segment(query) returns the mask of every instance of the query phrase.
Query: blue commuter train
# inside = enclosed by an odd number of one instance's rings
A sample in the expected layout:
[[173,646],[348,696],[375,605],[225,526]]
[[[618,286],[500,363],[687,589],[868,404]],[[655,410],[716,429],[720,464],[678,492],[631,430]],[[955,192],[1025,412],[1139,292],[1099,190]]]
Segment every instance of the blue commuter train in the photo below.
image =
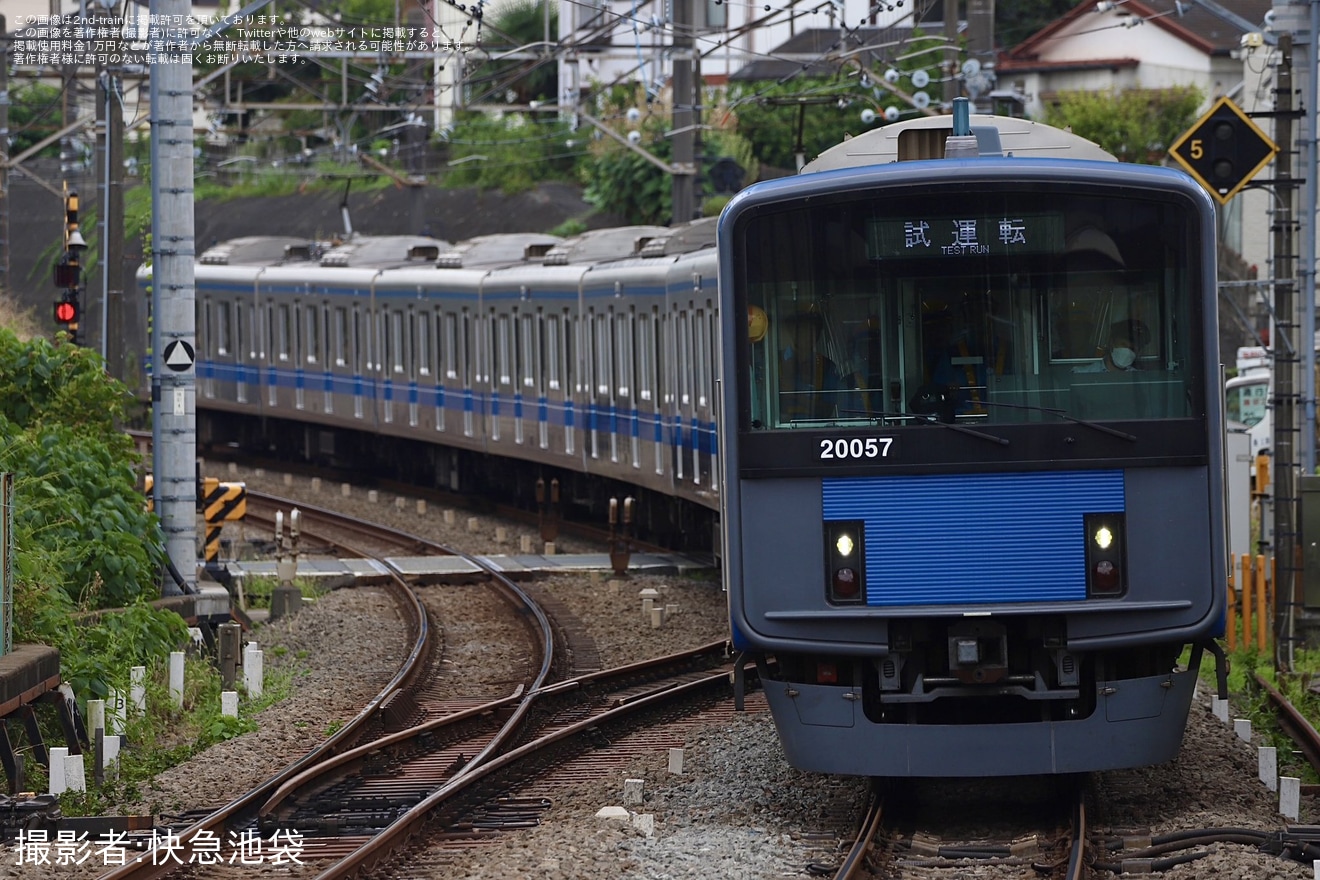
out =
[[1063,774],[1164,762],[1179,750],[1202,653],[1215,654],[1222,688],[1224,663],[1213,638],[1222,626],[1226,585],[1223,415],[1217,338],[1215,213],[1208,195],[1180,171],[1120,164],[1080,137],[1023,120],[965,115],[953,139],[949,116],[884,127],[830,149],[795,178],[757,184],[736,195],[719,221],[721,310],[742,317],[722,324],[721,448],[724,567],[735,646],[754,658],[789,762],[809,771],[893,777]]
[[[481,237],[453,244],[425,237],[359,235],[328,244],[278,236],[245,238],[214,245],[196,263],[198,442],[205,446],[235,445],[328,465],[356,465],[372,459],[394,478],[498,498],[531,500],[538,482],[558,480],[564,514],[605,524],[611,497],[635,496],[633,529],[639,537],[709,551],[718,537],[714,409],[718,326],[714,224],[712,220],[678,228],[634,227],[591,231],[566,241],[549,235],[518,234]],[[150,284],[149,272],[139,271],[139,285]]]

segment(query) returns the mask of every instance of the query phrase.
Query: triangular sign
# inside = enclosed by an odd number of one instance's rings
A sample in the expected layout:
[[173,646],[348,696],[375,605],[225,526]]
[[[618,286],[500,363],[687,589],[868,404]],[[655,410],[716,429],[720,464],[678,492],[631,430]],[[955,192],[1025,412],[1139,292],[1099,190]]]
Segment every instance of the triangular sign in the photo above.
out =
[[164,354],[164,364],[172,370],[180,371],[187,370],[193,365],[195,354],[191,345],[181,340],[175,340],[166,347]]

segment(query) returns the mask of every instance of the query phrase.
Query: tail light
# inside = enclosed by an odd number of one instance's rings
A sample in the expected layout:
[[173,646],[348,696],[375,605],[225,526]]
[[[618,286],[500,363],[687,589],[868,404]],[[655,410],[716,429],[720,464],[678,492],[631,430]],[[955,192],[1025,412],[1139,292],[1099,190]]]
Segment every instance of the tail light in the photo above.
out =
[[826,570],[826,591],[828,600],[835,604],[861,604],[865,602],[865,564],[863,521],[833,521],[824,523]]
[[1125,546],[1125,516],[1121,513],[1085,514],[1087,583],[1087,596],[1094,598],[1120,597],[1126,590],[1128,580],[1126,569]]

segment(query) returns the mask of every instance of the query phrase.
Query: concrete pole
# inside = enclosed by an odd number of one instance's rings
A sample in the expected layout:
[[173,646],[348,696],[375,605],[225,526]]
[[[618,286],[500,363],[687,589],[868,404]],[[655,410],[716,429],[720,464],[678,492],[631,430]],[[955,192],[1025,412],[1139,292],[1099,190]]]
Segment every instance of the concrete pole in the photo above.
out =
[[673,0],[673,36],[672,119],[673,125],[672,224],[687,223],[695,217],[694,185],[695,181],[695,126],[693,76],[693,0]]
[[14,295],[10,275],[11,251],[9,228],[10,203],[9,192],[8,146],[9,134],[9,111],[10,105],[8,68],[9,60],[9,43],[5,16],[0,14],[0,296],[10,297]]
[[1300,243],[1298,273],[1298,288],[1302,302],[1300,345],[1302,360],[1302,385],[1301,396],[1305,411],[1300,433],[1300,452],[1301,474],[1308,475],[1316,474],[1316,393],[1314,332],[1316,328],[1316,284],[1317,114],[1316,101],[1319,93],[1317,87],[1317,42],[1320,31],[1320,0],[1310,0],[1308,32],[1306,39],[1302,40],[1298,66],[1305,78],[1303,85],[1305,113],[1301,155],[1304,184],[1300,215]]
[[1274,357],[1273,428],[1274,554],[1277,570],[1274,629],[1276,645],[1285,645],[1284,633],[1289,632],[1294,604],[1297,482],[1296,427],[1296,379],[1300,348],[1311,346],[1311,332],[1297,333],[1295,292],[1296,224],[1294,217],[1296,182],[1292,179],[1293,111],[1293,42],[1291,33],[1281,33],[1278,41],[1279,55],[1275,97],[1276,141],[1280,147],[1275,166],[1277,197],[1272,227],[1275,288],[1274,308],[1276,323],[1270,337]]
[[[188,46],[189,35],[182,27],[155,23],[185,21],[190,11],[188,0],[150,0],[152,51],[156,60],[151,64],[150,81],[152,207],[152,372],[154,484],[155,510],[161,518],[168,556],[190,589],[195,585],[198,554],[196,548],[195,304],[192,103],[192,66],[181,61],[179,48]],[[173,595],[180,592],[172,579],[166,577],[162,594]]]

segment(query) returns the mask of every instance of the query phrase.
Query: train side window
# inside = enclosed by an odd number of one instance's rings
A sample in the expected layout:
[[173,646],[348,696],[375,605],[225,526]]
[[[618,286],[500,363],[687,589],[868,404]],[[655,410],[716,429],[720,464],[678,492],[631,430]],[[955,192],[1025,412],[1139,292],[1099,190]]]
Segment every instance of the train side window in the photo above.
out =
[[638,366],[637,387],[638,400],[649,402],[653,401],[655,363],[654,354],[653,319],[652,315],[643,313],[637,316],[637,362]]
[[314,365],[320,361],[320,328],[318,307],[314,305],[307,305],[305,311],[306,337],[306,363]]
[[709,312],[705,309],[697,309],[694,325],[694,345],[696,349],[695,366],[696,364],[695,389],[698,407],[708,407],[710,390],[709,375],[711,360],[710,332],[708,318]]
[[290,333],[290,312],[288,304],[280,304],[277,309],[275,335],[277,344],[276,355],[279,361],[286,362],[290,359],[291,346]]
[[635,315],[631,309],[628,314],[617,316],[616,322],[618,393],[621,398],[631,398],[634,390],[634,374],[635,370],[633,337],[634,331]]
[[462,325],[457,350],[458,378],[464,387],[470,387],[473,373],[470,359],[472,332],[472,319],[465,309],[462,314]]
[[389,314],[389,349],[391,356],[388,361],[394,374],[404,374],[406,370],[406,356],[405,339],[403,327],[403,313],[399,311],[394,311]]
[[692,366],[693,356],[691,348],[691,332],[688,312],[682,309],[678,314],[676,331],[678,386],[679,403],[684,406],[692,405]]
[[535,391],[539,385],[537,381],[540,364],[538,337],[535,331],[537,324],[542,317],[539,311],[536,316],[528,314],[521,316],[521,343],[519,347],[522,381],[523,387]]
[[369,370],[369,362],[366,358],[364,342],[363,326],[363,315],[358,307],[354,305],[352,325],[352,347],[351,356],[353,360],[354,373],[360,374]]
[[612,369],[612,343],[610,330],[614,320],[613,310],[611,308],[607,314],[595,316],[595,383],[596,393],[605,396],[611,395],[613,382]]
[[216,343],[216,354],[227,355],[234,351],[232,338],[231,323],[231,305],[227,302],[213,303],[215,324],[213,332]]
[[546,316],[545,374],[547,386],[550,390],[557,391],[561,390],[563,377],[562,366],[563,349],[562,342],[563,324],[559,316],[555,315]]
[[452,313],[445,313],[443,317],[443,339],[442,344],[443,348],[441,353],[445,378],[451,380],[457,380],[456,353],[458,345],[458,330],[457,317]]
[[[496,347],[496,375],[501,386],[508,386],[512,384],[512,379],[510,343],[510,317],[506,315],[500,315],[497,320]],[[492,321],[496,320],[492,313]]]
[[419,376],[428,377],[434,373],[434,350],[432,337],[433,333],[433,321],[432,314],[429,310],[425,310],[416,316],[417,344],[416,354]]
[[241,361],[244,354],[243,348],[245,336],[243,322],[244,324],[245,311],[241,304],[234,309],[234,321],[233,325],[234,331],[233,343],[234,347],[233,350],[236,358]]
[[333,338],[335,366],[341,367],[347,366],[346,353],[348,330],[348,319],[346,307],[335,307],[334,312],[334,334]]

